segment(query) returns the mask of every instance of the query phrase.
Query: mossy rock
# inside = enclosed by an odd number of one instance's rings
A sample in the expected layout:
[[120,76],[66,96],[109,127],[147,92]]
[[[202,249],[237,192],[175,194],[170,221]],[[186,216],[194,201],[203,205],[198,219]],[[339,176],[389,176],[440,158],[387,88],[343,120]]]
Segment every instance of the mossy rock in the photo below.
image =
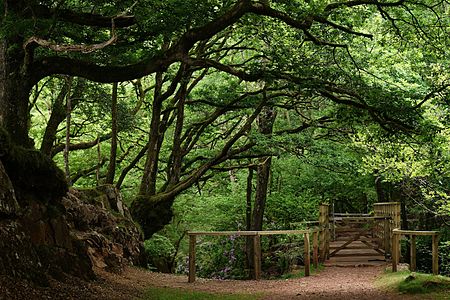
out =
[[28,196],[35,195],[37,200],[43,202],[58,202],[68,192],[68,186],[64,174],[51,159],[38,151],[33,149],[29,149],[13,144],[5,130],[0,129],[0,158],[16,192],[19,204],[28,197],[20,197],[20,193]]

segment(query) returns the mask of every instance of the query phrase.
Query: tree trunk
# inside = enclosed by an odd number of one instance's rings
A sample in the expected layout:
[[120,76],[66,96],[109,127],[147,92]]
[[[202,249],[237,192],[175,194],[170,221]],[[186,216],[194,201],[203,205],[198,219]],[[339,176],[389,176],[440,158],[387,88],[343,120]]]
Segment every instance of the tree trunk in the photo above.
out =
[[161,120],[162,104],[161,91],[163,83],[163,75],[161,72],[156,74],[156,82],[152,112],[152,116],[149,137],[149,146],[143,175],[140,187],[140,194],[150,196],[156,194],[156,181],[158,168],[158,164],[161,142],[162,139],[160,130]]
[[[253,210],[252,223],[251,230],[262,230],[263,220],[264,213],[267,195],[267,190],[269,182],[270,176],[271,161],[271,157],[263,157],[259,159],[260,163],[257,169],[257,183],[255,195],[255,201]],[[265,107],[261,113],[258,120],[259,132],[265,135],[271,135],[273,130],[273,126],[276,116],[276,112],[273,108]]]
[[[254,201],[250,230],[254,231],[258,231],[262,230],[264,213],[266,204],[267,192],[270,177],[271,161],[271,157],[263,157],[259,159],[259,163],[257,170],[257,182],[255,196],[255,203]],[[276,112],[274,108],[264,107],[258,118],[258,126],[259,132],[265,135],[270,135],[273,131],[273,126],[276,116]],[[253,255],[254,250],[253,243],[247,240],[247,258],[249,269],[254,268]]]
[[[253,175],[254,171],[252,167],[249,167],[248,170],[247,182],[246,193],[246,230],[249,231],[251,230],[251,226],[252,220],[251,216],[252,202],[253,180]],[[253,250],[253,237],[247,235],[246,240],[246,249],[247,265],[247,269],[251,271],[254,267]]]
[[381,178],[381,176],[376,173],[375,174],[375,187],[377,195],[377,201],[381,203],[384,202],[386,202],[386,197],[384,192],[382,183]]
[[108,169],[106,176],[105,183],[109,184],[113,184],[115,175],[116,162],[117,150],[117,138],[118,133],[117,118],[117,96],[118,84],[113,82],[112,94],[111,113],[112,121],[111,146],[109,162]]
[[[0,126],[8,132],[11,140],[15,144],[28,148],[32,148],[34,144],[28,136],[29,119],[28,108],[29,95],[32,87],[29,83],[28,77],[22,74],[21,70],[23,59],[22,45],[20,40],[13,42],[1,39],[0,44]],[[16,48],[20,50],[8,51],[13,48]]]
[[[51,114],[45,130],[44,135],[42,139],[40,151],[47,156],[52,157],[52,151],[56,136],[59,125],[63,122],[66,117],[66,106],[63,101],[68,97],[69,89],[69,85],[67,79],[63,85],[59,93],[52,106]],[[77,84],[72,88],[73,92],[72,95],[70,95],[72,110],[76,107],[82,96],[83,91],[85,86],[86,80],[82,78],[77,78]]]
[[69,185],[71,185],[70,173],[69,158],[70,135],[71,117],[72,111],[72,107],[70,93],[72,81],[72,78],[68,78],[68,91],[66,99],[66,135],[65,140],[64,159],[64,163],[65,169],[66,179]]
[[252,200],[253,180],[253,174],[254,170],[251,166],[248,170],[247,182],[246,193],[246,229],[247,231],[251,230],[251,218]]

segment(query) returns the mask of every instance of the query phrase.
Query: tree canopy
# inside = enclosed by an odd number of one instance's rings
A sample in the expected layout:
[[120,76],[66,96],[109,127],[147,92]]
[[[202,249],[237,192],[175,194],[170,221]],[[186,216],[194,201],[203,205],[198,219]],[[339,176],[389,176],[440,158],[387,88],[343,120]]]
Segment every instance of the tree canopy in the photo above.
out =
[[[375,200],[394,200],[400,193],[404,199],[418,199],[443,219],[448,218],[447,178],[448,146],[448,61],[449,3],[439,0],[347,0],[289,0],[170,1],[148,0],[105,1],[51,0],[4,0],[1,7],[0,44],[0,138],[8,140],[0,146],[0,157],[12,177],[13,184],[39,194],[46,183],[28,184],[26,168],[37,169],[63,194],[70,183],[83,187],[110,182],[123,190],[132,206],[133,215],[148,238],[172,221],[175,197],[188,198],[218,189],[219,194],[246,195],[248,200],[255,196],[255,203],[247,200],[246,217],[253,216],[252,227],[259,228],[269,219],[284,225],[307,218],[305,213],[291,214],[292,206],[301,205],[308,213],[319,201],[337,201],[342,209],[362,209]],[[33,154],[16,172],[18,153]],[[52,160],[65,170],[65,179]],[[438,205],[430,205],[431,199],[438,199]],[[270,212],[265,216],[266,203]]]

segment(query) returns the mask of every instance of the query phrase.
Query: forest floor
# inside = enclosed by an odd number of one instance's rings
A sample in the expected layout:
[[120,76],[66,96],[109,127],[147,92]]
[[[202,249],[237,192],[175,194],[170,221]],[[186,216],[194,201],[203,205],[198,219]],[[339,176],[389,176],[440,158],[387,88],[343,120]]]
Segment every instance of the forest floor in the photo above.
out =
[[188,283],[186,276],[156,273],[134,268],[128,268],[120,275],[98,271],[98,280],[89,283],[71,278],[66,278],[63,282],[52,281],[49,288],[38,288],[30,286],[27,282],[18,282],[0,276],[0,299],[124,299],[142,299],[145,292],[152,288],[173,288],[194,291],[199,291],[214,294],[246,294],[259,295],[258,299],[359,299],[427,299],[422,296],[412,296],[399,294],[391,291],[380,290],[375,284],[376,279],[383,273],[384,267],[355,267],[351,268],[333,267],[328,267],[320,272],[309,277],[279,280],[242,281],[232,280],[215,280],[198,278],[195,283]]

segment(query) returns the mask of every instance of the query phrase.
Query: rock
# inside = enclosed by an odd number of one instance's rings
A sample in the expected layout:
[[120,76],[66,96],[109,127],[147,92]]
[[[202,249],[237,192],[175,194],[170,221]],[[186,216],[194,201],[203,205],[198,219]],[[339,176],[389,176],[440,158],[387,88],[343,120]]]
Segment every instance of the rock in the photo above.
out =
[[412,273],[404,279],[405,282],[409,282],[415,280],[416,278],[416,273]]
[[80,198],[84,202],[99,206],[107,210],[119,213],[122,217],[131,218],[128,208],[123,204],[122,196],[115,186],[107,184],[96,187],[92,189],[88,189],[78,190],[76,196]]
[[[60,280],[70,275],[89,280],[95,278],[93,266],[114,272],[120,272],[126,264],[144,265],[143,239],[142,234],[131,218],[128,209],[124,206],[119,192],[112,186],[104,186],[88,191],[71,190],[64,198],[57,195],[62,191],[41,193],[45,186],[44,182],[28,187],[23,187],[26,183],[26,176],[16,170],[14,174],[16,182],[9,176],[9,171],[3,163],[4,156],[0,156],[0,169],[0,275],[29,280],[40,285],[47,285],[49,276]],[[41,165],[32,181],[38,180],[38,175],[46,173]],[[10,168],[20,163],[16,160],[8,162]]]
[[41,285],[47,285],[48,282],[39,256],[30,238],[26,233],[22,226],[17,220],[8,219],[0,221],[0,251],[1,255],[0,260],[0,274],[30,280]]
[[[88,254],[94,266],[114,272],[120,272],[125,264],[143,265],[145,261],[143,247],[143,236],[139,229],[133,221],[130,216],[127,209],[123,206],[120,194],[115,187],[106,185],[90,190],[79,190],[71,189],[62,202],[67,212],[70,229],[74,236],[85,245]],[[104,198],[107,198],[109,205],[105,205]],[[116,209],[111,203],[119,204]],[[118,210],[121,205],[123,214]],[[94,197],[93,201],[90,197]]]

